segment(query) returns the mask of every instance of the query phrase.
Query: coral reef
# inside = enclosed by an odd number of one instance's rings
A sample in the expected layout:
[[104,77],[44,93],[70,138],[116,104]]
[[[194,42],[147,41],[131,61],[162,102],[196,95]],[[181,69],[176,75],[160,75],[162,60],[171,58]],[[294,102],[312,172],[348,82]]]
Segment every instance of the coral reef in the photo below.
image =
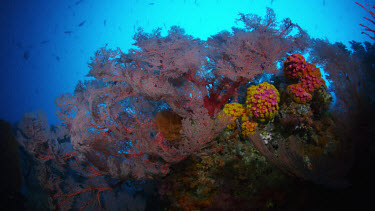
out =
[[[354,160],[353,152],[359,142],[369,151],[371,144],[366,141],[374,123],[374,45],[352,43],[354,51],[350,52],[341,43],[331,44],[321,40],[310,39],[300,27],[287,19],[277,24],[273,10],[268,8],[264,19],[252,14],[240,14],[239,21],[245,26],[218,33],[204,41],[186,34],[180,27],[172,27],[164,37],[159,28],[148,34],[141,29],[134,36],[135,48],[126,53],[119,49],[111,50],[105,47],[98,50],[89,65],[91,80],[79,83],[74,92],[61,95],[56,100],[61,125],[53,128],[48,125],[46,117],[41,112],[26,114],[18,127],[17,140],[31,161],[30,171],[48,196],[50,209],[95,209],[117,210],[121,209],[140,210],[146,207],[131,207],[125,204],[130,196],[122,191],[125,184],[140,184],[146,181],[156,181],[160,194],[170,210],[257,210],[276,209],[303,210],[310,188],[344,189],[349,187],[348,172]],[[335,105],[317,66],[328,72],[337,98]],[[312,63],[307,62],[301,53],[310,52]],[[278,65],[283,61],[282,74],[276,76]],[[321,210],[312,199],[309,204]],[[294,207],[289,206],[297,202],[303,202]]]

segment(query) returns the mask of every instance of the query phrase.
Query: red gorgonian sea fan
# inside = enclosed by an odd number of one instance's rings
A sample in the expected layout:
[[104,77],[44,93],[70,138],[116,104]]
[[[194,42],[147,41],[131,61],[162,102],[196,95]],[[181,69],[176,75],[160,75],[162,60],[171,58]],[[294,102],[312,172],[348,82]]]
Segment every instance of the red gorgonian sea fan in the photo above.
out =
[[[369,21],[373,24],[375,25],[375,13],[372,11],[371,11],[361,4],[357,2],[354,2],[363,8],[368,12],[371,14],[372,18],[372,20],[369,18],[365,17],[363,18]],[[371,32],[371,33],[375,34],[375,30],[370,28],[371,27],[366,26],[362,24],[359,25],[365,28],[365,31]],[[362,32],[362,34],[366,34],[368,36],[372,39],[375,40],[375,36],[373,35],[372,37],[369,33],[365,32]],[[365,4],[369,7],[373,9],[375,9],[375,5],[374,3],[371,7],[371,5]]]

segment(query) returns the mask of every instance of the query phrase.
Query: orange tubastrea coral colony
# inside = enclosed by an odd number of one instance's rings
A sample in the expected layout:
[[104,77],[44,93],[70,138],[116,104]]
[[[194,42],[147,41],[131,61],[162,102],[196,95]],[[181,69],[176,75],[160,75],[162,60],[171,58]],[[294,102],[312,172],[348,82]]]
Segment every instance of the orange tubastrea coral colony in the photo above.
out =
[[295,53],[287,57],[287,58],[284,62],[284,73],[287,78],[291,80],[299,80],[299,83],[294,84],[287,86],[287,91],[294,101],[298,103],[306,103],[312,100],[312,93],[321,86],[325,86],[325,81],[321,78],[321,74],[320,69],[315,66],[315,65],[305,61],[305,58],[299,54]]
[[242,104],[236,103],[229,103],[224,106],[223,110],[226,115],[230,116],[232,122],[226,126],[229,129],[235,129],[236,125],[236,121],[234,121],[240,117],[242,121],[241,128],[243,136],[247,136],[250,134],[254,134],[257,124],[256,122],[252,121],[248,119],[246,110]]
[[252,117],[252,118],[261,122],[265,122],[267,120],[272,120],[279,109],[278,104],[280,101],[279,93],[275,87],[267,82],[263,82],[257,86],[252,86],[247,89],[247,93],[246,104],[247,114]]
[[[265,122],[273,119],[279,108],[278,104],[280,101],[279,92],[274,86],[266,82],[260,83],[262,84],[250,86],[247,90],[246,101],[246,105],[244,106],[238,103],[229,103],[224,106],[223,112],[230,116],[232,121],[226,128],[234,129],[236,125],[235,120],[241,117],[241,127],[243,135],[247,136],[254,133],[257,126],[257,122]],[[298,81],[298,83],[289,85],[287,88],[287,92],[296,103],[306,103],[312,100],[312,95],[315,90],[322,86],[325,86],[325,81],[321,77],[320,69],[313,64],[306,61],[302,55],[295,53],[288,56],[283,64],[285,77],[292,81]]]
[[[236,124],[235,120],[240,117],[242,123],[241,127],[243,136],[247,136],[250,134],[254,134],[257,124],[255,121],[263,122],[273,119],[278,110],[278,104],[280,100],[279,93],[275,87],[267,82],[264,82],[256,86],[254,85],[247,89],[246,106],[245,108],[242,104],[236,103],[229,103],[225,105],[223,110],[225,114],[229,115],[233,122],[227,126],[230,129],[234,129]],[[253,121],[250,121],[249,115]]]

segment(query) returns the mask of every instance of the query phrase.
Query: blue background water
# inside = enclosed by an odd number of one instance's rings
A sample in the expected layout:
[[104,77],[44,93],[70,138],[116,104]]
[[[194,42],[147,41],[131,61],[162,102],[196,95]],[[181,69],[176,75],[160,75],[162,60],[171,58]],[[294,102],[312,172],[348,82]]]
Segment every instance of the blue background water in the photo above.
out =
[[[141,27],[148,31],[160,27],[166,31],[171,25],[178,25],[185,29],[188,34],[203,39],[234,26],[239,13],[254,13],[261,16],[265,15],[267,6],[273,8],[279,20],[288,17],[293,21],[297,23],[314,38],[326,38],[331,42],[342,42],[347,45],[350,40],[362,41],[372,41],[366,36],[361,34],[362,28],[359,23],[369,24],[363,17],[371,17],[366,11],[354,3],[354,0],[307,0],[301,1],[281,0],[149,0],[21,0],[2,0],[0,4],[0,60],[1,64],[0,89],[0,119],[4,119],[13,123],[20,120],[23,113],[42,109],[47,113],[50,123],[54,124],[58,121],[55,115],[54,99],[60,94],[73,91],[76,84],[79,80],[90,79],[84,76],[89,72],[88,63],[90,58],[97,49],[107,44],[111,48],[119,47],[124,51],[132,47],[132,37],[137,28]],[[361,4],[374,3],[369,0],[358,0]]]

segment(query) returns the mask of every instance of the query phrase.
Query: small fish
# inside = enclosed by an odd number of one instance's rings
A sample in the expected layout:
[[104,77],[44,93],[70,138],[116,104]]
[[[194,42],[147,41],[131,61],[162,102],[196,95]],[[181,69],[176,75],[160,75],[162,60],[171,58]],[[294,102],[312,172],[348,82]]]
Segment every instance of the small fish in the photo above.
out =
[[323,0],[323,6],[325,6],[325,0]]
[[27,51],[24,51],[24,55],[23,56],[25,60],[28,60],[30,56],[30,55],[29,51],[25,50]]
[[56,60],[59,61],[60,61],[60,57],[58,56],[56,56]]
[[154,3],[149,3],[149,5],[154,5]]
[[77,26],[79,27],[83,26],[85,24],[86,20],[82,22]]
[[104,26],[106,26],[106,20],[104,20]]
[[44,40],[39,43],[41,44],[45,44],[49,42],[49,40]]
[[75,2],[75,5],[77,5],[83,2],[83,0],[78,0],[80,1]]
[[64,31],[65,34],[70,34],[74,31]]

